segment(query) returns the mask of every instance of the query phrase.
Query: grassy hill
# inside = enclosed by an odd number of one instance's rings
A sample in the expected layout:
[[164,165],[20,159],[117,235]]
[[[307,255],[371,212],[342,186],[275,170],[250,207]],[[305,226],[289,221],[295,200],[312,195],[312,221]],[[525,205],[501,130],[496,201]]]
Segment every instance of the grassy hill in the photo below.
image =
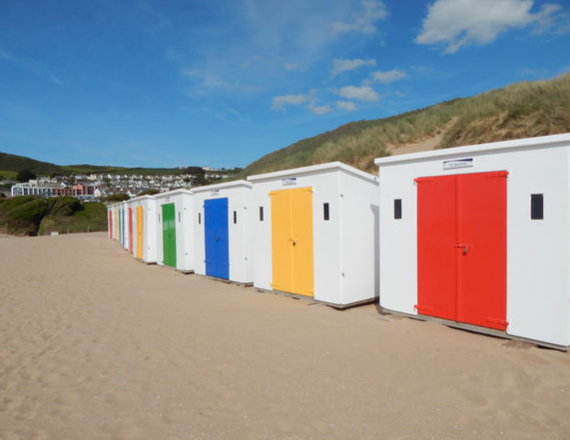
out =
[[62,166],[46,162],[38,161],[27,157],[9,154],[0,152],[0,176],[15,178],[16,174],[23,169],[27,169],[38,175],[42,175],[46,176],[51,174],[70,175],[98,173],[104,174],[151,175],[177,175],[183,172],[184,168],[133,168],[106,166],[100,166],[84,164]]
[[83,203],[76,198],[70,197],[41,198],[29,196],[24,196],[7,199],[0,199],[0,232],[18,235],[44,235],[53,232],[65,233],[76,232],[89,232],[107,230],[107,211],[104,203],[90,202]]
[[51,163],[38,161],[27,157],[9,154],[0,152],[0,175],[8,177],[14,177],[21,170],[27,169],[37,174],[43,174],[48,175],[52,173],[61,173],[63,172],[60,166]]
[[314,137],[305,139],[263,157],[246,167],[239,177],[297,167],[324,163],[338,160],[369,172],[375,172],[374,158],[407,151],[403,146],[425,144],[423,149],[442,148],[570,132],[570,73],[560,77],[546,81],[517,83],[472,97],[453,100],[422,109],[382,119],[353,122]]

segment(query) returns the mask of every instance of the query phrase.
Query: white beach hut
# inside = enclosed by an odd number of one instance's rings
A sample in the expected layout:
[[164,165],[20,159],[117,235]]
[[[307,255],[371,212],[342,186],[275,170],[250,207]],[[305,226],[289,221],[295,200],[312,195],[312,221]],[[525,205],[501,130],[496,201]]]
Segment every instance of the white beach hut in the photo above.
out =
[[130,232],[130,228],[132,228],[132,216],[129,217],[129,207],[126,200],[120,203],[120,208],[122,215],[122,240],[121,244],[125,250],[129,250],[130,239],[131,235]]
[[254,286],[261,289],[272,290],[313,297],[317,300],[341,308],[373,300],[378,294],[377,262],[378,258],[378,183],[375,177],[339,162],[325,164],[247,177],[253,185],[253,202],[255,214],[253,219],[254,241]]
[[116,240],[118,239],[118,223],[117,212],[115,204],[107,204],[107,209],[108,229],[110,238]]
[[113,229],[114,225],[113,216],[113,211],[112,206],[108,205],[106,206],[107,210],[107,222],[108,232],[109,238],[113,239]]
[[252,204],[251,183],[243,180],[200,187],[192,190],[195,208],[193,221],[194,227],[195,273],[233,281],[238,283],[249,284],[253,282],[252,246]]
[[155,195],[157,221],[156,228],[157,250],[157,264],[171,266],[182,272],[194,272],[194,242],[192,226],[193,208],[192,194],[189,190],[179,189]]
[[380,188],[380,306],[386,310],[417,316],[438,318],[455,325],[475,330],[522,338],[557,347],[568,347],[570,340],[570,134],[565,134],[433,151],[378,159]]
[[114,229],[114,239],[120,242],[121,238],[121,222],[119,206],[116,202],[113,206],[114,217],[115,221]]
[[118,223],[119,225],[119,235],[118,240],[121,246],[124,247],[125,239],[125,218],[123,206],[123,202],[118,202],[117,205],[117,213],[119,221]]
[[139,196],[129,200],[133,214],[133,254],[136,258],[141,260],[146,263],[156,263],[157,259],[157,223],[156,202],[153,196],[147,195]]

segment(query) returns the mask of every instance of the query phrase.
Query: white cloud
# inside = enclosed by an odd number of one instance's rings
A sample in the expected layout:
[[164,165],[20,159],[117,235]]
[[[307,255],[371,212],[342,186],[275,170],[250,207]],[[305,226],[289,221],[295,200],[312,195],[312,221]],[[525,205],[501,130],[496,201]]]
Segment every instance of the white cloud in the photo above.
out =
[[383,83],[387,84],[406,78],[406,73],[401,70],[394,69],[386,71],[377,71],[372,74],[372,77],[374,81]]
[[327,105],[319,106],[312,103],[308,105],[308,107],[310,111],[316,114],[324,114],[329,112],[333,110],[332,109],[331,107]]
[[346,99],[354,99],[367,102],[372,102],[380,100],[380,96],[371,86],[345,86],[340,89],[339,94],[342,97]]
[[284,95],[282,96],[277,96],[273,98],[272,103],[272,108],[278,111],[282,111],[286,105],[298,105],[303,104],[309,100],[309,96],[305,95]]
[[546,4],[536,13],[530,12],[535,0],[437,0],[428,7],[428,16],[424,19],[421,33],[416,37],[415,42],[419,44],[444,44],[446,53],[454,53],[463,46],[470,44],[484,45],[490,43],[496,39],[499,34],[514,28],[521,28],[531,25],[539,27],[549,26],[555,16],[560,10],[560,6],[552,4]]
[[336,104],[337,108],[348,111],[353,111],[357,110],[357,107],[355,103],[348,101],[338,101],[334,104]]
[[358,14],[354,14],[350,21],[346,22],[332,22],[333,33],[338,34],[350,32],[355,32],[368,34],[376,32],[375,22],[385,19],[387,15],[387,11],[386,7],[382,1],[361,1],[362,9]]
[[333,76],[346,71],[351,71],[363,66],[375,66],[377,62],[373,59],[335,59],[333,62],[333,70],[332,72]]
[[291,105],[302,105],[306,104],[306,108],[313,113],[318,114],[324,114],[332,111],[332,107],[329,105],[318,105],[317,95],[318,91],[317,89],[311,89],[307,94],[289,95],[277,96],[272,99],[272,106],[273,110],[280,111],[284,111],[286,106]]

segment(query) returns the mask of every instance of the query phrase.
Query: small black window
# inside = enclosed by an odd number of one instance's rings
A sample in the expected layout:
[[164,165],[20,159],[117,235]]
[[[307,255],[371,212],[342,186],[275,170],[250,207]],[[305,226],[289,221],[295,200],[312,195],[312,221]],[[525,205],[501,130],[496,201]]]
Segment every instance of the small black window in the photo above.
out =
[[158,221],[160,224],[161,221],[161,217],[159,213],[158,215]]
[[178,215],[178,221],[180,224],[181,220],[181,214],[179,210]]
[[544,209],[543,194],[531,194],[531,219],[535,220],[544,219]]
[[326,222],[327,221],[330,219],[329,204],[330,203],[324,203],[323,206],[323,218]]
[[201,224],[201,213],[198,213],[198,224]]
[[402,200],[400,199],[394,199],[394,219],[401,219],[402,217]]
[[264,215],[263,208],[261,205],[259,208],[259,219],[260,221],[264,221]]
[[236,224],[237,222],[237,211],[233,211],[233,223]]

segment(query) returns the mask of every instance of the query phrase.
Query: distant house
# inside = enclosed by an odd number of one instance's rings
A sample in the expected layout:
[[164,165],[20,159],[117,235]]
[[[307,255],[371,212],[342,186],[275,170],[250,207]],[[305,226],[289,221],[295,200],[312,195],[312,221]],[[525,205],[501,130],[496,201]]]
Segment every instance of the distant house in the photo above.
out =
[[97,187],[93,185],[87,185],[79,184],[71,186],[48,182],[43,182],[36,180],[31,180],[26,183],[17,183],[11,187],[11,197],[31,195],[45,197],[70,196],[85,199],[94,199],[96,196]]

